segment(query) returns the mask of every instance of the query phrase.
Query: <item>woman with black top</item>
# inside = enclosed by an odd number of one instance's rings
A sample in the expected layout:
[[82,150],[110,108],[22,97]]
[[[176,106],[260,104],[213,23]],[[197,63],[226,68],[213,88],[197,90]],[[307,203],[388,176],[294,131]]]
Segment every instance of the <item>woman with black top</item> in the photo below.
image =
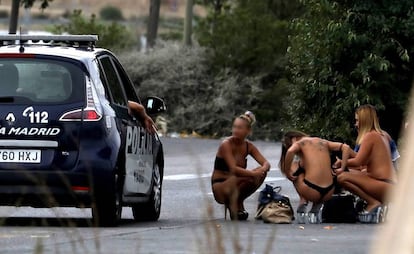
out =
[[[233,122],[232,131],[232,135],[224,140],[219,147],[216,155],[212,177],[212,190],[216,201],[221,204],[225,204],[225,209],[230,211],[230,216],[232,220],[247,220],[248,214],[245,210],[243,203],[245,199],[255,192],[262,184],[270,168],[270,164],[253,144],[246,139],[251,133],[253,124],[255,123],[255,117],[252,112],[248,111],[246,113],[237,117]],[[251,170],[246,170],[247,164],[247,158],[248,154],[258,162],[259,166]]]

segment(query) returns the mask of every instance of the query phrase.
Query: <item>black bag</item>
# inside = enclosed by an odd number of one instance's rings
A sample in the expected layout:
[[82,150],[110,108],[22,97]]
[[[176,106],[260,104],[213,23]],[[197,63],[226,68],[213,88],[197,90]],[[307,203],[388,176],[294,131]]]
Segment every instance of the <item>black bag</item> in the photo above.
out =
[[348,194],[346,195],[334,194],[331,199],[325,202],[323,207],[322,214],[322,222],[327,223],[356,223],[357,219],[357,212],[355,206],[355,196]]

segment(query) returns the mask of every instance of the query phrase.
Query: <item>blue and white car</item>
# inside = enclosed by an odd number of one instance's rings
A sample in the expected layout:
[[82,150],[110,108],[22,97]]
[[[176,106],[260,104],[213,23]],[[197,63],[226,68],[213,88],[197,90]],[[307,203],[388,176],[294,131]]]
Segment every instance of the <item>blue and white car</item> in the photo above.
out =
[[[153,221],[158,220],[160,213],[164,159],[162,145],[157,135],[147,132],[138,116],[132,115],[128,108],[128,101],[140,102],[134,86],[118,60],[110,51],[94,47],[98,37],[94,35],[0,35],[0,205],[15,206],[54,207],[59,206],[82,207],[91,207],[93,218],[97,225],[115,226],[122,215],[122,206],[131,206],[135,220]],[[157,97],[149,97],[141,102],[150,116],[165,111],[165,103]]]

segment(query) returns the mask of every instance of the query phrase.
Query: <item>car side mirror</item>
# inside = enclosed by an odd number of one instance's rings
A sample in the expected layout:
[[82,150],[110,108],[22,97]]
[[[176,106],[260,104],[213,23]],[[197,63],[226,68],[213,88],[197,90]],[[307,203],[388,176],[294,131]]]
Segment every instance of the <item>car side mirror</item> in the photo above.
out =
[[164,102],[161,98],[154,96],[150,96],[146,98],[145,98],[142,103],[145,107],[147,114],[152,115],[158,114],[166,111],[166,106]]

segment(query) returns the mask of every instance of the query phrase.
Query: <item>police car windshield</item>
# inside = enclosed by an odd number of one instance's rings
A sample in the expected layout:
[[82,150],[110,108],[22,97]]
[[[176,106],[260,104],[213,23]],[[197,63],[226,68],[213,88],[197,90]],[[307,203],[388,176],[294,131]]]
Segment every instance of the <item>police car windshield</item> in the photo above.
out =
[[[79,67],[69,62],[49,59],[27,58],[0,58],[0,103],[11,102],[24,102],[28,101],[41,104],[48,103],[67,103],[79,101],[83,98],[85,80],[85,76]],[[13,98],[12,100],[3,98]]]

